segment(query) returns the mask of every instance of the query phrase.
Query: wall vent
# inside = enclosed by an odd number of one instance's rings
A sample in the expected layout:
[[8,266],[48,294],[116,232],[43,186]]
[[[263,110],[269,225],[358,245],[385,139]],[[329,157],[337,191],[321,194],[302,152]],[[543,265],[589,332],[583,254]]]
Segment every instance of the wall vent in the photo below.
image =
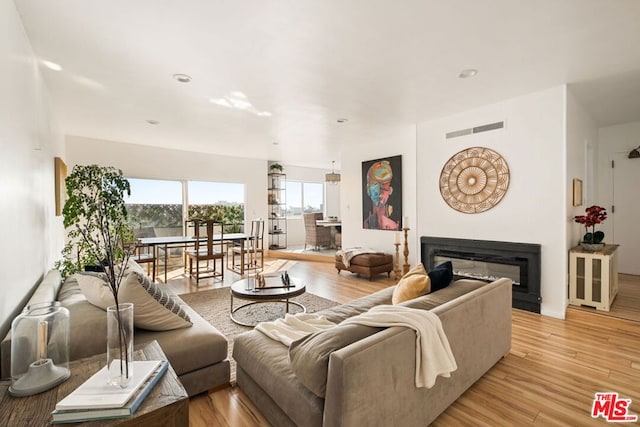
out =
[[502,121],[493,123],[466,129],[454,131],[446,133],[446,139],[456,138],[457,137],[484,132],[504,128],[504,122]]

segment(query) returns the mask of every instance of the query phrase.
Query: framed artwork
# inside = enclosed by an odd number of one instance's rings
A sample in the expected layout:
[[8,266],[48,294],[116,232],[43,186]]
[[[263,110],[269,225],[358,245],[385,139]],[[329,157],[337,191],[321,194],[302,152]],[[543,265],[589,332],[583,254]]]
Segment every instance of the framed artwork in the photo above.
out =
[[573,206],[582,206],[583,202],[583,181],[577,178],[573,178]]
[[362,199],[363,229],[394,230],[400,230],[402,226],[402,155],[372,160],[362,162],[362,183],[363,195]]
[[488,148],[482,147],[472,147],[454,154],[445,164],[440,175],[439,185],[441,194],[445,202],[454,210],[467,214],[476,214],[489,210],[500,202],[508,190],[510,174],[506,160],[498,153]]
[[62,211],[66,197],[65,186],[65,180],[67,176],[67,167],[63,160],[59,157],[54,157],[55,191],[55,212],[56,216],[62,216]]

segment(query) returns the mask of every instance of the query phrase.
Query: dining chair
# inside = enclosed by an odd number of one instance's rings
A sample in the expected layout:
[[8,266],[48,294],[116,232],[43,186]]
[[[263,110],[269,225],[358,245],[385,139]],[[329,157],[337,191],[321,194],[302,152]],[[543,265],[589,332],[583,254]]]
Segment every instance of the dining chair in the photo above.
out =
[[150,280],[155,281],[156,273],[156,259],[154,247],[147,245],[142,245],[138,244],[135,248],[134,252],[129,259],[134,261],[138,264],[147,264],[147,275],[152,279]]
[[[147,275],[151,277],[152,281],[155,281],[157,260],[155,253],[155,249],[153,246],[140,244],[137,239],[145,237],[155,237],[155,231],[153,227],[146,227],[142,228],[134,229],[134,236],[136,239],[135,249],[129,258],[139,264],[147,264]],[[150,268],[152,273],[150,276]]]
[[[231,256],[227,255],[227,268],[241,275],[244,275],[245,270],[264,268],[264,221],[260,219],[251,220],[251,229],[246,240],[236,241],[229,247]],[[260,267],[258,267],[258,259],[259,257]],[[236,255],[238,259],[236,262]]]
[[316,221],[323,219],[323,213],[305,213],[303,216],[305,228],[305,244],[304,249],[306,250],[307,245],[313,245],[315,251],[319,250],[320,246],[330,246],[332,242],[331,231],[328,227],[320,226],[317,225]]
[[[194,234],[194,247],[185,250],[189,263],[188,273],[190,278],[195,278],[197,286],[200,279],[219,277],[224,280],[224,227],[222,223],[209,219],[192,219]],[[217,260],[220,260],[220,270],[217,269]],[[203,229],[206,234],[202,235]],[[206,263],[202,267],[202,262]]]

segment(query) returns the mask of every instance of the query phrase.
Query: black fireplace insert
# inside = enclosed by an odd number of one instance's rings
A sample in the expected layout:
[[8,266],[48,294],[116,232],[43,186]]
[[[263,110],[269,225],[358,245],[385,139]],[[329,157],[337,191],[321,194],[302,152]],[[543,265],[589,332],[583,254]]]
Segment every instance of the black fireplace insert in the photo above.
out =
[[540,313],[541,298],[540,293],[541,255],[541,248],[539,244],[532,244],[434,237],[424,236],[421,239],[421,260],[426,269],[430,270],[440,263],[447,261],[452,261],[455,278],[471,278],[488,282],[504,277],[510,278],[513,282],[512,294],[513,298],[512,307],[534,312]]

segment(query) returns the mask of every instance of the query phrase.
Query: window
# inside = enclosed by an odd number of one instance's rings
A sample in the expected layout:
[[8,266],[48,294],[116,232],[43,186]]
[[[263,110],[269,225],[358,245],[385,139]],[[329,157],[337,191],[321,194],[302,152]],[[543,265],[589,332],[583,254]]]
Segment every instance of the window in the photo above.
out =
[[318,183],[288,181],[286,187],[287,191],[286,198],[287,196],[286,215],[289,217],[299,217],[304,213],[322,212],[324,205],[323,183]]
[[[130,223],[139,237],[147,237],[157,235],[182,235],[184,222],[183,213],[183,199],[187,207],[187,217],[210,218],[217,220],[226,224],[225,232],[241,232],[244,219],[244,184],[194,181],[186,182],[128,178],[131,188],[131,195],[126,201],[126,206]],[[188,191],[183,196],[183,187]]]
[[194,181],[188,181],[188,218],[210,218],[225,224],[225,233],[239,232],[243,232],[244,212],[244,184]]
[[151,237],[157,235],[156,229],[163,229],[163,235],[182,235],[182,183],[178,181],[171,181],[128,178],[131,188],[131,196],[126,199],[126,205],[129,222],[139,237]]

